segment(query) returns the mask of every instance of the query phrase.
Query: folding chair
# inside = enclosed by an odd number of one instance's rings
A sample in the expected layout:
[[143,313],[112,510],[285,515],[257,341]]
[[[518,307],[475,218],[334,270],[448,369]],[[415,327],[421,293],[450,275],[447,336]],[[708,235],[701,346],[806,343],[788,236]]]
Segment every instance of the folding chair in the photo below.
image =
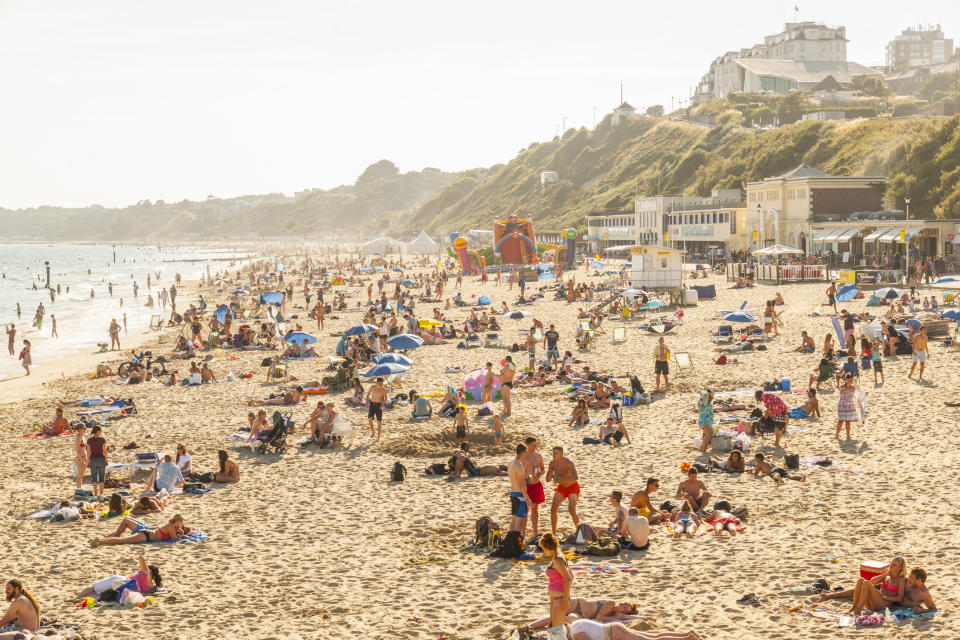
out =
[[722,342],[732,343],[735,338],[733,329],[731,325],[719,325],[716,335],[712,335],[713,343],[718,344]]
[[951,307],[957,305],[957,301],[953,290],[945,290],[943,293],[943,301],[942,306],[947,306]]
[[475,334],[468,334],[465,339],[465,347],[471,348],[480,347],[482,343],[481,342],[479,337]]
[[134,473],[139,470],[145,470],[152,471],[160,462],[160,457],[158,453],[135,453],[135,460],[132,465],[132,470]]
[[673,324],[682,326],[685,314],[683,310],[679,309],[680,310],[675,311],[671,318],[671,321]]
[[331,439],[343,446],[348,447],[351,445],[356,434],[356,430],[351,423],[338,420],[338,421],[333,424],[332,429],[329,435]]
[[272,369],[271,376],[271,381],[286,381],[288,378],[288,372],[286,363],[280,362],[274,364]]
[[150,331],[161,331],[161,322],[160,315],[152,315],[150,321]]
[[751,342],[757,341],[764,342],[765,338],[762,328],[756,328],[751,331],[747,337],[747,340]]
[[488,333],[485,337],[483,344],[484,347],[501,347],[502,345],[499,337],[497,333]]
[[612,337],[612,342],[615,343],[625,342],[626,338],[625,327],[615,327]]
[[595,337],[594,330],[585,330],[583,336],[579,340],[579,346],[580,350],[589,351],[590,348]]
[[679,375],[684,375],[688,372],[694,372],[694,369],[691,358],[688,352],[675,352],[673,355]]

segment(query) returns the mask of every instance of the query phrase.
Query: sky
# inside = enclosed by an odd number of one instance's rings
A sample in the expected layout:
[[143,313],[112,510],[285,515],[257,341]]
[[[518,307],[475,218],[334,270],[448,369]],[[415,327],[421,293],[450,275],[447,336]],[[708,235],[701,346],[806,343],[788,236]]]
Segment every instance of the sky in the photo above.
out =
[[908,25],[938,23],[960,43],[960,7],[955,0],[915,0],[909,3],[871,0],[740,0],[667,3],[638,0],[617,2],[517,1],[293,1],[99,0],[95,2],[1,0],[0,11],[0,207],[127,205],[143,199],[174,201],[332,187],[353,182],[366,166],[386,157],[405,171],[433,167],[453,171],[508,162],[521,148],[556,136],[561,127],[591,127],[619,103],[621,82],[625,98],[636,107],[680,105],[717,55],[753,44],[782,29],[785,19],[814,20],[847,27],[848,59],[868,65],[883,64],[885,44]]

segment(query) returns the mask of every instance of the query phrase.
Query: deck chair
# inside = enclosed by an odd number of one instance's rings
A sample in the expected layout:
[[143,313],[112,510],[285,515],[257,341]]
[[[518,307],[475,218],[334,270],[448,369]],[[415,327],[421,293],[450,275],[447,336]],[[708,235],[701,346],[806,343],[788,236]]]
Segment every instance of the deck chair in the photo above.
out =
[[591,329],[590,325],[589,320],[579,320],[579,323],[580,327],[586,331]]
[[465,347],[470,348],[480,347],[482,343],[478,335],[474,334],[468,334],[465,339]]
[[280,362],[274,364],[271,374],[271,381],[286,381],[288,378],[288,372],[286,363]]
[[337,420],[333,425],[329,435],[330,439],[341,446],[348,447],[351,445],[356,434],[356,430],[351,423]]
[[220,340],[220,335],[219,331],[211,331],[208,335],[207,344],[207,348],[211,349],[215,348],[219,346]]
[[828,388],[836,388],[835,367],[829,363],[821,363],[818,368],[818,373],[810,376],[810,387],[813,387],[815,384],[819,386],[827,385]]
[[748,341],[752,342],[756,341],[763,342],[765,341],[765,337],[762,328],[755,328],[748,334],[747,339]]
[[943,301],[942,306],[952,307],[957,305],[956,297],[954,291],[950,290],[945,290],[943,293]]
[[731,325],[723,325],[719,326],[716,334],[711,336],[715,344],[719,344],[722,342],[732,343],[735,338],[733,329]]
[[673,324],[682,326],[685,314],[683,310],[679,309],[679,310],[675,311],[670,320]]
[[542,330],[538,327],[537,327],[534,332],[534,338],[539,342],[541,342],[544,338]]
[[625,327],[615,327],[613,333],[612,338],[612,342],[615,343],[625,342],[626,338]]
[[502,345],[498,333],[487,333],[483,342],[483,347],[501,347]]
[[594,330],[585,330],[583,336],[578,339],[578,345],[579,349],[585,351],[589,351],[595,338]]
[[162,327],[161,324],[161,319],[160,315],[152,315],[150,321],[150,325],[149,327],[150,331],[160,331]]
[[135,460],[132,465],[133,472],[140,470],[144,470],[151,471],[160,463],[161,459],[159,453],[135,453]]
[[691,358],[688,352],[675,352],[673,355],[677,368],[678,375],[684,375],[688,372],[694,372],[694,369]]

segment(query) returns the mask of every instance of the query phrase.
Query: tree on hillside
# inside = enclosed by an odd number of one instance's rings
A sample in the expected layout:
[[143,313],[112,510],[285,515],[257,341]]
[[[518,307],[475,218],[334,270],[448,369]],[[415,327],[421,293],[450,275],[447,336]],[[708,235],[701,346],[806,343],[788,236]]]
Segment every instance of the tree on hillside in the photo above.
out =
[[361,175],[357,179],[355,185],[359,188],[366,186],[381,179],[396,176],[399,172],[398,167],[391,161],[384,159],[373,164],[367,167]]
[[889,86],[876,76],[859,75],[851,79],[850,88],[858,91],[862,94],[875,97],[884,97],[888,95],[892,92]]
[[786,95],[781,99],[777,109],[778,118],[781,125],[796,123],[801,117],[805,101],[805,97],[803,93],[799,91],[795,91]]
[[664,116],[665,112],[664,107],[658,104],[650,106],[646,110],[646,115],[654,117],[660,117]]
[[930,101],[935,101],[945,97],[956,95],[956,75],[952,73],[939,73],[930,76],[918,93],[923,98]]

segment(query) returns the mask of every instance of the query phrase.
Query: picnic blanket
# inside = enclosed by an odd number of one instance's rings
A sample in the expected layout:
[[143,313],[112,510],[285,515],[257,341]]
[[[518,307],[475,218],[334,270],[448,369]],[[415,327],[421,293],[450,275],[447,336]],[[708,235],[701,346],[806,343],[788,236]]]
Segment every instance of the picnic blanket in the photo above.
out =
[[183,537],[177,540],[161,540],[151,541],[151,544],[158,543],[175,543],[198,542],[208,541],[208,535],[201,530],[197,529],[193,529]]

